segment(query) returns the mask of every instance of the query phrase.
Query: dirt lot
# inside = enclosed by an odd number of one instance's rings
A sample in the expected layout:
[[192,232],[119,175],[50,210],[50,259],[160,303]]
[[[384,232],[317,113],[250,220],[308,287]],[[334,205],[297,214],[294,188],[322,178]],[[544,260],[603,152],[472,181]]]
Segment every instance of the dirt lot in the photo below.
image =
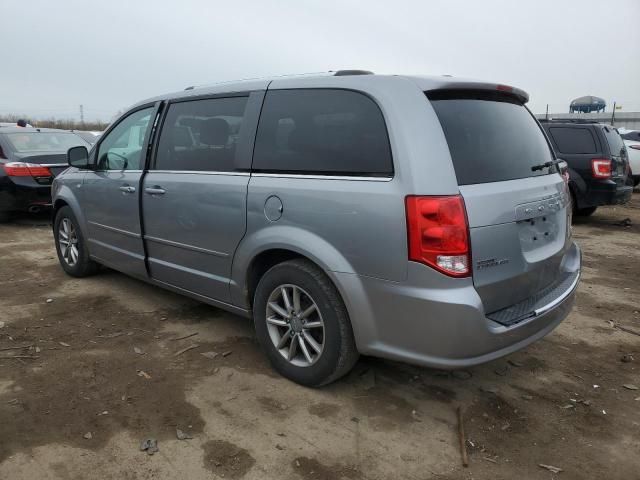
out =
[[[640,193],[628,207],[601,208],[593,217],[574,226],[574,235],[584,252],[584,272],[575,309],[568,319],[551,335],[523,351],[480,367],[452,374],[363,357],[350,376],[322,390],[304,389],[275,375],[258,348],[249,321],[106,270],[94,277],[78,280],[66,276],[58,266],[46,217],[20,220],[0,227],[0,360],[0,479],[145,479],[149,478],[312,479],[582,479],[587,478],[640,479],[640,391],[624,387],[640,386],[640,336],[614,326],[640,331]],[[461,467],[456,415],[457,406],[463,407],[470,466]],[[160,451],[151,457],[138,449],[145,438],[157,438]],[[563,468],[558,475],[540,467],[539,463]],[[177,440],[176,427],[193,438]],[[221,354],[211,360],[200,353],[212,351]],[[630,217],[631,227],[617,224]]]

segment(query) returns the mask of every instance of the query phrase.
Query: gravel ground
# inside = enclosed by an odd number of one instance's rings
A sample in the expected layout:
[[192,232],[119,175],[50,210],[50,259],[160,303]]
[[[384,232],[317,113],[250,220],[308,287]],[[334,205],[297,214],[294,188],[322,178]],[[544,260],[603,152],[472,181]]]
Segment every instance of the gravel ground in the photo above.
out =
[[[584,271],[576,306],[567,320],[549,336],[520,352],[482,366],[452,374],[364,357],[347,378],[320,390],[302,388],[274,374],[255,342],[251,322],[105,269],[93,278],[72,279],[58,267],[47,217],[21,218],[0,227],[0,323],[0,409],[0,479],[157,479],[161,478],[300,479],[533,479],[638,478],[640,470],[640,389],[640,335],[640,306],[640,194],[636,194],[629,206],[602,209],[574,226],[574,235],[584,252]],[[463,412],[470,466],[462,468],[458,443],[456,409],[460,406]],[[147,438],[157,439],[159,451],[152,456],[140,450],[140,443]],[[553,473],[538,464],[562,468],[562,473]],[[193,438],[179,440],[175,429]],[[632,226],[618,224],[629,217]]]

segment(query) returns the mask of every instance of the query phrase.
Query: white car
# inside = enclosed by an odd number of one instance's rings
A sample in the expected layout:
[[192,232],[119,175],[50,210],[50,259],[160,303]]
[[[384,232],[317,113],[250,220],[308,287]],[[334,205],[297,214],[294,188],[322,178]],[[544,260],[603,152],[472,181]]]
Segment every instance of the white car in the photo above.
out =
[[632,177],[634,182],[634,186],[638,186],[640,183],[640,130],[635,130],[619,129],[619,132],[626,146],[628,154]]

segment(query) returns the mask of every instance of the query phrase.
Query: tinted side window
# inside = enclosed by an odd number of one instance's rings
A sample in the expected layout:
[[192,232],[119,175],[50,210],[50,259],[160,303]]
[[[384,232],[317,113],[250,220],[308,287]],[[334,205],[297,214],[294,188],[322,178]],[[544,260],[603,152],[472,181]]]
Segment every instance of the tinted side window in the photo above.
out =
[[640,132],[638,131],[632,131],[621,135],[622,138],[626,140],[640,141]]
[[590,154],[597,153],[598,151],[592,132],[586,128],[560,127],[550,127],[549,131],[558,149],[558,153],[573,154]]
[[327,89],[302,89],[298,90],[276,90],[267,92],[258,128],[254,154],[253,169],[259,171],[318,174],[390,176],[393,172],[392,159],[387,131],[381,111],[374,101],[363,94],[351,91]]
[[141,164],[144,139],[151,120],[151,116],[153,112],[154,108],[148,108],[134,112],[124,119],[112,130],[104,137],[99,146],[97,165],[98,170],[138,170],[142,168]]
[[248,97],[229,97],[181,102],[170,105],[160,135],[155,166],[156,170],[214,171],[223,172],[235,170],[235,155]]

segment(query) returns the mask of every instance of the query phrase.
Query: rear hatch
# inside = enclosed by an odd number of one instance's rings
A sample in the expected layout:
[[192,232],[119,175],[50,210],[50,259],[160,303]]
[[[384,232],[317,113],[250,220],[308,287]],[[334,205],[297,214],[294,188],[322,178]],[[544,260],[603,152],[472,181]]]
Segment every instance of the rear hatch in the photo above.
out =
[[461,194],[465,203],[469,225],[474,285],[482,300],[487,315],[533,298],[563,282],[562,260],[571,243],[569,236],[570,214],[567,186],[555,165],[547,163],[555,158],[540,126],[524,105],[521,97],[509,93],[485,90],[434,90],[426,93],[439,119],[448,143]]

